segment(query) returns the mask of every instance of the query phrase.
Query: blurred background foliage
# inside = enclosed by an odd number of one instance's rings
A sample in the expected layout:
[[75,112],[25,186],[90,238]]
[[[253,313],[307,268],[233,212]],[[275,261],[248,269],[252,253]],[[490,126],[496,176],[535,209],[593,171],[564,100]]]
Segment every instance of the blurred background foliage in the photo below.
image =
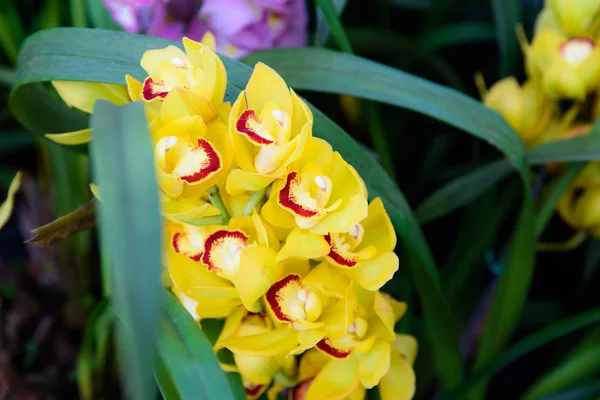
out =
[[[60,26],[116,28],[98,0],[3,0],[0,6],[0,186],[6,190],[16,170],[24,171],[23,186],[17,198],[15,215],[0,233],[0,397],[9,394],[15,398],[116,398],[120,391],[111,339],[112,318],[102,298],[101,277],[94,232],[84,232],[46,248],[22,243],[31,237],[30,231],[85,204],[90,198],[88,156],[33,136],[11,117],[8,107],[9,89],[14,81],[17,55],[24,38],[41,29]],[[474,78],[477,71],[490,83],[510,75],[525,79],[521,52],[515,34],[515,25],[520,22],[529,36],[543,0],[339,0],[331,2],[339,12],[348,41],[343,49],[479,98]],[[549,341],[552,336],[529,336],[599,305],[597,267],[600,261],[600,243],[589,238],[577,248],[562,252],[538,252],[534,280],[510,344],[526,342],[497,365],[486,399],[593,399],[600,395],[600,327],[587,327]],[[501,157],[498,151],[479,140],[445,124],[411,111],[343,96],[303,93],[310,101],[364,145],[396,181],[413,209],[418,209],[426,197],[445,184]],[[442,278],[442,289],[446,293],[461,333],[461,354],[467,366],[473,363],[492,291],[504,266],[504,257],[521,206],[519,178],[513,172],[465,206],[422,225]],[[420,350],[416,366],[419,399],[440,397],[418,297],[407,265],[416,261],[400,245],[401,269],[385,290],[409,304],[409,314],[401,320],[399,330],[419,336]],[[339,41],[323,33],[327,24],[317,16],[315,5],[309,2],[311,17],[311,43],[337,48]],[[559,243],[572,235],[572,230],[554,215],[540,240]],[[547,181],[544,169],[536,169],[538,186]]]

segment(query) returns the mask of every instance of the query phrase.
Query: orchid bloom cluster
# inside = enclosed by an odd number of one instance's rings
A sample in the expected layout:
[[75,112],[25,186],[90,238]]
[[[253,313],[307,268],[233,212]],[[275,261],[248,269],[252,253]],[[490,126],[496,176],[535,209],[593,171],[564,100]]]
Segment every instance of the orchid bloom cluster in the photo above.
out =
[[240,58],[253,51],[278,47],[299,47],[305,45],[307,38],[308,16],[305,0],[102,0],[114,21],[130,33],[144,33],[177,41],[184,36],[199,40],[208,30],[216,36],[216,51],[234,58]]
[[[495,83],[488,92],[479,76],[478,82],[484,103],[501,114],[529,148],[552,142],[589,134],[592,123],[600,117],[600,1],[546,0],[544,9],[538,18],[532,43],[528,43],[520,30],[520,39],[525,58],[525,66],[529,79],[521,86],[513,76]],[[600,163],[589,163],[559,203],[558,210],[564,221],[576,230],[600,238],[600,215],[598,211],[600,203]],[[551,164],[547,166],[550,171],[561,170],[561,165]],[[565,104],[572,104],[569,108],[563,110]]]
[[[414,362],[418,345],[412,336],[396,334],[394,328],[407,306],[379,290],[397,272],[399,260],[395,253],[396,235],[380,198],[368,202],[366,185],[358,174],[326,141],[312,136],[313,118],[310,108],[272,68],[258,62],[246,87],[232,105],[223,101],[228,77],[223,64],[214,51],[214,39],[210,34],[200,43],[183,38],[185,52],[174,46],[145,52],[140,63],[148,75],[141,82],[127,75],[126,86],[77,82],[52,82],[61,96],[70,105],[91,113],[94,101],[100,98],[118,104],[143,100],[152,137],[164,222],[164,256],[166,283],[200,325],[206,317],[226,320],[214,349],[233,353],[234,364],[223,364],[224,370],[240,372],[248,398],[256,398],[269,388],[268,394],[272,399],[285,390],[292,399],[363,399],[366,390],[378,385],[382,399],[411,399],[415,389]],[[55,139],[82,134],[73,132],[51,136]]]

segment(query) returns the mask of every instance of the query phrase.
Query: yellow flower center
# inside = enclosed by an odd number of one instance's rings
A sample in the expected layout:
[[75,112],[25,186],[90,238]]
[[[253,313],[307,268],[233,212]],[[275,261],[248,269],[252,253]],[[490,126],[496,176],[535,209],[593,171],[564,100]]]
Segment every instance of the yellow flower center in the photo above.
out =
[[368,323],[362,318],[359,317],[355,319],[355,321],[351,324],[350,324],[347,331],[352,335],[353,335],[358,339],[363,339],[366,334],[368,330]]
[[318,295],[304,288],[297,290],[295,299],[290,303],[290,316],[296,320],[302,320],[310,322],[313,322],[318,319],[321,314],[322,309],[322,305]]
[[593,40],[586,38],[574,38],[566,42],[561,45],[560,50],[564,60],[570,65],[577,66],[581,64],[587,60],[587,59],[595,49],[595,44]]

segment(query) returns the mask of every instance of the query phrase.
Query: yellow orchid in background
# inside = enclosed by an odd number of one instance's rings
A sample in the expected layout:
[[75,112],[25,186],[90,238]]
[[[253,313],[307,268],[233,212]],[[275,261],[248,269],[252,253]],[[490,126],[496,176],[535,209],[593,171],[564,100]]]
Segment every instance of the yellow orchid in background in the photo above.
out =
[[267,187],[270,183],[286,174],[288,166],[301,156],[307,139],[312,135],[313,116],[306,103],[295,94],[275,71],[261,63],[257,63],[245,90],[241,92],[233,106],[229,118],[229,132],[234,151],[235,162],[239,168],[233,170],[227,179],[226,188],[230,194],[239,194],[245,191],[258,191]]
[[160,188],[168,195],[174,198],[183,197],[198,197],[204,195],[207,189],[225,179],[232,163],[232,149],[227,137],[227,127],[221,122],[215,119],[207,125],[202,117],[195,115],[185,115],[161,127],[154,136],[155,159],[157,164],[157,178]]
[[[278,373],[286,377],[293,377],[296,373],[296,360],[294,356],[280,355],[270,355],[262,356],[238,354],[234,352],[233,357],[236,365],[224,365],[225,370],[240,372],[246,393],[249,399],[258,398],[267,388]],[[244,307],[239,307],[228,316],[215,346],[216,353],[223,348],[222,343],[230,339],[265,334],[273,331],[274,327],[270,319],[264,313],[249,313]]]
[[553,99],[564,98],[583,100],[587,94],[594,90],[600,82],[600,50],[596,41],[590,37],[578,37],[570,38],[549,28],[543,28],[535,35],[531,44],[527,44],[522,34],[521,42],[526,59],[526,65],[529,76],[535,80],[540,82],[546,95]]
[[396,245],[396,234],[380,198],[376,198],[368,206],[367,217],[357,223],[345,232],[331,233],[324,235],[317,235],[296,227],[291,231],[277,256],[278,261],[293,257],[317,259],[324,258],[329,265],[340,268],[342,273],[365,288],[372,291],[380,289],[386,282],[390,280],[399,267],[399,259],[393,251]]
[[262,209],[263,216],[273,226],[292,230],[295,226],[315,234],[325,235],[331,233],[347,232],[367,216],[368,211],[367,192],[365,184],[354,168],[345,161],[338,152],[334,152],[326,141],[316,138],[309,138],[301,158],[294,163],[284,177],[273,183],[269,199]]
[[600,237],[600,162],[590,162],[584,167],[572,185],[565,193],[559,201],[557,208],[559,213],[563,220],[575,230],[582,232],[596,238]]
[[556,105],[550,100],[546,98],[540,86],[537,82],[530,80],[521,86],[514,77],[507,77],[495,84],[487,91],[480,74],[477,79],[482,99],[485,105],[501,114],[507,122],[519,135],[527,147],[531,147],[548,126],[557,110]]
[[569,0],[546,0],[546,6],[551,12],[557,23],[566,34],[570,36],[590,36],[596,34],[600,29],[600,3],[596,0],[579,0],[575,1]]

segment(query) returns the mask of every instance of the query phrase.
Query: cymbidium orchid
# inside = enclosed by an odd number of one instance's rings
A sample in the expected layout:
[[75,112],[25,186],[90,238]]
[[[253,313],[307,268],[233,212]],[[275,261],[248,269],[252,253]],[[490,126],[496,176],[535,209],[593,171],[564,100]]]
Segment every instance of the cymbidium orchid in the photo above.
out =
[[258,191],[264,189],[275,180],[286,175],[289,165],[300,157],[307,141],[311,137],[313,119],[311,111],[303,100],[295,94],[275,71],[262,63],[258,63],[244,91],[242,91],[232,107],[229,119],[229,130],[234,152],[234,158],[238,168],[233,169],[226,182],[227,191],[233,195],[248,191]]
[[502,115],[510,126],[518,133],[526,146],[531,146],[547,128],[556,110],[554,103],[545,96],[539,84],[532,80],[527,81],[521,86],[514,77],[508,77],[496,83],[487,91],[482,87],[482,99],[485,105],[493,109]]
[[[358,172],[324,140],[312,137],[313,117],[308,107],[272,68],[258,63],[246,87],[233,106],[223,102],[227,77],[222,62],[210,47],[215,44],[210,34],[202,44],[184,38],[185,52],[174,46],[145,52],[141,64],[148,75],[141,81],[127,75],[124,85],[54,83],[66,103],[92,113],[94,101],[101,98],[120,105],[132,101],[144,102],[153,150],[163,222],[163,282],[201,327],[203,318],[218,318],[227,320],[214,347],[216,352],[226,349],[233,354],[234,364],[221,364],[225,370],[240,372],[248,398],[256,398],[266,391],[271,399],[285,389],[297,399],[363,398],[366,389],[383,382],[388,392],[398,390],[402,399],[410,399],[415,387],[410,358],[397,348],[394,326],[407,306],[378,291],[392,277],[400,264],[394,252],[397,237],[380,198],[368,202],[367,189]],[[320,357],[318,368],[299,373],[295,365],[299,356],[301,365]]]
[[532,79],[540,82],[546,95],[553,99],[564,98],[583,100],[587,94],[594,90],[600,82],[600,49],[597,42],[592,37],[584,36],[570,38],[552,29],[542,28],[535,36],[530,46],[523,40],[522,46],[525,53],[528,73]]
[[575,1],[565,0],[546,0],[546,7],[549,7],[557,23],[565,33],[571,36],[591,36],[600,31],[600,3],[596,0],[579,0]]
[[569,189],[565,193],[558,203],[558,211],[563,220],[574,229],[596,238],[600,236],[600,163],[596,162],[592,162],[587,164]]

